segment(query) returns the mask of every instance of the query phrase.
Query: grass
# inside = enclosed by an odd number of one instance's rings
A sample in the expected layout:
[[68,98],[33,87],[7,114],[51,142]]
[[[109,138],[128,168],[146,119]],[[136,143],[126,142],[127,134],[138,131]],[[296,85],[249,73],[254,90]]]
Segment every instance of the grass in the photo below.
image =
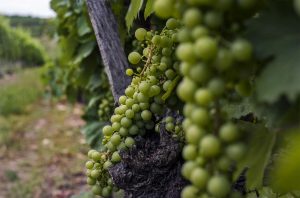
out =
[[13,114],[19,114],[25,111],[27,106],[35,101],[42,96],[43,92],[43,86],[42,82],[40,78],[41,70],[40,68],[30,69],[24,70],[16,74],[9,79],[0,80],[0,115],[7,116]]

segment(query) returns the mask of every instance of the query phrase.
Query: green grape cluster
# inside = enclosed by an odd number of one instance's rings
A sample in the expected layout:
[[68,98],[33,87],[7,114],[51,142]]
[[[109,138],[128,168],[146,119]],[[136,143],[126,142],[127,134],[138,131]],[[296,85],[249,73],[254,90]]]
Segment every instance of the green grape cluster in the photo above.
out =
[[159,132],[160,125],[163,124],[164,124],[165,129],[173,135],[173,137],[177,139],[181,142],[185,141],[184,140],[184,135],[183,131],[182,124],[181,120],[179,120],[175,118],[172,116],[166,116],[162,121],[162,122],[157,124],[155,130],[157,132]]
[[108,172],[108,169],[111,165],[107,160],[108,157],[106,153],[100,153],[95,150],[90,150],[88,153],[89,161],[87,161],[85,165],[87,169],[86,173],[87,177],[87,184],[91,186],[92,186],[92,192],[96,195],[98,195],[104,197],[109,197],[113,191],[117,191],[118,190],[113,184],[113,182]]
[[[168,19],[166,26],[161,32],[148,31],[143,28],[136,29],[135,36],[140,46],[136,47],[136,51],[131,52],[128,56],[128,60],[132,64],[132,68],[126,70],[126,74],[132,77],[131,84],[125,89],[125,93],[118,99],[119,106],[115,108],[113,114],[110,119],[111,124],[104,126],[102,131],[104,136],[103,141],[105,156],[101,162],[95,160],[91,153],[93,160],[87,164],[98,163],[96,167],[101,166],[105,169],[99,169],[99,177],[101,181],[110,178],[106,173],[109,167],[121,161],[120,151],[130,149],[135,143],[134,137],[138,135],[142,136],[147,133],[155,130],[155,123],[158,123],[168,107],[176,108],[179,101],[175,91],[176,85],[180,79],[179,74],[179,64],[175,54],[176,44],[176,34],[179,28],[179,22],[174,19]],[[168,119],[168,123],[166,124],[167,130],[178,134],[182,133],[182,129],[181,124],[172,119]],[[95,189],[101,188],[103,186],[96,185]],[[94,168],[91,165],[86,168]],[[103,102],[102,107],[106,108]],[[99,195],[96,189],[95,194]]]
[[[162,18],[177,17],[182,25],[176,36],[179,44],[176,50],[177,57],[180,61],[180,72],[183,77],[177,88],[177,95],[185,103],[183,113],[185,118],[182,124],[184,131],[186,143],[182,152],[185,162],[182,168],[182,175],[191,183],[183,189],[181,194],[182,198],[203,198],[210,197],[221,198],[226,197],[243,196],[232,192],[233,177],[231,169],[244,155],[247,150],[246,142],[242,132],[231,118],[222,111],[221,105],[227,101],[251,95],[251,79],[256,67],[252,44],[239,33],[245,19],[255,13],[262,1],[254,0],[186,0],[182,1],[170,0],[155,0],[154,7],[155,13]],[[168,9],[176,9],[173,13]]]
[[103,98],[100,102],[98,110],[99,120],[102,121],[108,121],[113,112],[114,106],[113,96],[112,96],[111,92],[108,92]]

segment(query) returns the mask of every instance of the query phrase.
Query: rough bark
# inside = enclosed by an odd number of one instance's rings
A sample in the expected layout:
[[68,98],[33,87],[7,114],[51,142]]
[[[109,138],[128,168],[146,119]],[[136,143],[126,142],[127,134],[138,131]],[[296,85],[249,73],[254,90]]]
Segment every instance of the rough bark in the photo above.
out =
[[[149,131],[144,137],[139,136],[135,138],[137,144],[130,150],[121,152],[122,161],[110,169],[110,173],[114,182],[117,186],[125,191],[125,197],[130,198],[179,198],[181,190],[187,183],[181,176],[180,171],[182,163],[180,143],[161,127],[161,132],[157,133],[153,131]],[[117,32],[117,24],[107,0],[87,0],[87,4],[89,13],[103,60],[115,100],[118,101],[118,97],[124,94],[125,89],[129,83],[129,78],[125,75],[125,71],[128,66],[127,60]]]
[[130,78],[126,74],[125,72],[128,67],[128,63],[120,39],[118,32],[118,26],[115,18],[107,0],[87,0],[87,3],[89,14],[94,31],[96,35],[97,42],[99,47],[103,62],[109,81],[115,101],[117,101],[120,96],[124,94],[124,90],[130,82]]

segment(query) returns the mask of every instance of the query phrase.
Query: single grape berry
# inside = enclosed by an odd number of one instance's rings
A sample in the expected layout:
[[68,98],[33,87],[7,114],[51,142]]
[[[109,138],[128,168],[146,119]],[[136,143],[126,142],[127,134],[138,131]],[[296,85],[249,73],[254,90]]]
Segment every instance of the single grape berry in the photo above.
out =
[[249,60],[252,56],[253,51],[251,43],[246,40],[242,39],[239,39],[233,42],[231,47],[231,51],[235,59],[239,61],[245,61]]
[[128,76],[132,76],[134,73],[132,69],[127,69],[126,72],[127,77]]
[[191,8],[185,12],[183,18],[183,22],[187,27],[191,28],[201,23],[202,21],[202,15],[201,11],[195,8]]
[[194,185],[200,189],[204,189],[206,185],[209,178],[209,174],[205,169],[198,167],[196,168],[192,171],[192,172],[190,176],[190,180],[192,183]]
[[207,136],[203,137],[200,143],[200,150],[199,150],[204,157],[209,157],[207,158],[215,157],[220,153],[221,149],[221,144],[218,138],[213,135],[205,135]]
[[153,7],[155,12],[158,17],[165,18],[170,18],[168,17],[172,16],[174,8],[174,4],[173,0],[156,0],[154,3]]
[[184,146],[182,154],[183,154],[183,158],[186,160],[194,160],[197,156],[197,147],[195,145],[189,144]]
[[239,134],[238,129],[236,125],[230,122],[228,123],[227,123],[221,126],[219,133],[220,139],[226,142],[231,142],[236,140],[239,136]]
[[135,36],[137,40],[142,41],[145,39],[147,32],[144,28],[138,28],[135,32]]
[[204,37],[197,39],[197,40],[194,46],[194,52],[197,57],[205,61],[211,60],[215,58],[217,54],[218,48],[218,46],[216,40],[210,37]]
[[169,18],[171,19],[168,19],[166,23],[166,27],[171,30],[173,30],[177,28],[179,24],[177,20],[173,18]]
[[141,59],[141,55],[137,52],[132,52],[128,55],[128,59],[131,64],[138,64],[139,63]]
[[218,175],[216,176],[211,177],[209,181],[208,182],[207,189],[209,193],[215,197],[221,197],[219,198],[225,197],[229,194],[231,186],[228,180],[225,176]]

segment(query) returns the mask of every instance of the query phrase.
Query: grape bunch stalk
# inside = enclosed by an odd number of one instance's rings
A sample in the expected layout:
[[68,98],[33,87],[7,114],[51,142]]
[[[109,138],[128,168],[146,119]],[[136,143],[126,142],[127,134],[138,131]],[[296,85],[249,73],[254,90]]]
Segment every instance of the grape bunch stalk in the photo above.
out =
[[185,145],[182,152],[185,162],[182,168],[182,176],[191,183],[182,190],[181,198],[209,198],[242,197],[243,195],[231,189],[235,179],[233,175],[235,166],[243,157],[247,150],[246,136],[232,117],[224,112],[222,106],[227,103],[250,96],[252,92],[252,81],[258,65],[256,60],[251,42],[242,36],[244,21],[253,16],[262,5],[264,1],[252,0],[156,0],[154,4],[154,10],[157,16],[163,19],[179,20],[182,28],[174,35],[179,43],[176,49],[176,55],[180,62],[180,72],[183,78],[177,87],[177,96],[185,103],[183,113],[185,118],[182,124],[185,136]]

